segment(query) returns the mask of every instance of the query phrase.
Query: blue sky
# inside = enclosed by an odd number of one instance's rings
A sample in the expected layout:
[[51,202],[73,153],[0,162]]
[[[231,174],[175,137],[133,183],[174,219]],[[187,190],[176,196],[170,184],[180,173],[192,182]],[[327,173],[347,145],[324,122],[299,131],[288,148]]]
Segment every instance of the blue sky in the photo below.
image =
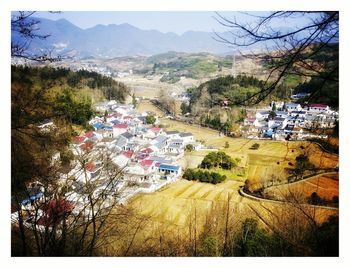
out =
[[[128,23],[142,29],[147,30],[154,29],[163,32],[172,32],[180,34],[190,30],[211,32],[214,30],[218,32],[226,31],[227,29],[220,25],[214,18],[216,15],[214,11],[200,11],[196,12],[192,11],[120,11],[112,12],[108,11],[104,12],[86,11],[65,11],[59,14],[54,14],[46,12],[38,12],[36,16],[55,20],[64,18],[81,28],[85,29],[100,24],[106,25],[111,24],[117,24]],[[228,18],[236,17],[239,20],[252,20],[253,18],[246,15],[241,12],[233,12],[226,11],[218,13]],[[256,15],[266,14],[268,12],[249,12]],[[302,23],[305,18],[299,18],[295,23]],[[291,26],[288,21],[285,26]]]

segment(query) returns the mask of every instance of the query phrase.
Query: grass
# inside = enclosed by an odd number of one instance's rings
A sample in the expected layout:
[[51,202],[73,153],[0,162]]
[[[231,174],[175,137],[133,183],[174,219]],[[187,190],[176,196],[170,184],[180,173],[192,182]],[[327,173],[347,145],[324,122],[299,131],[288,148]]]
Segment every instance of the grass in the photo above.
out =
[[136,110],[140,113],[147,112],[152,112],[156,114],[154,115],[160,116],[164,116],[164,112],[163,112],[158,108],[154,106],[151,102],[147,100],[142,100],[137,106]]

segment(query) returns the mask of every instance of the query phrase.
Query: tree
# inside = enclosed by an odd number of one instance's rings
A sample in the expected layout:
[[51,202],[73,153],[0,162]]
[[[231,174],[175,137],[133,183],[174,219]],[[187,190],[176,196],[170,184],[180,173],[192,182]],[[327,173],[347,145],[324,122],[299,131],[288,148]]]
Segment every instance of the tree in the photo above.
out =
[[276,116],[276,112],[273,110],[269,112],[268,118],[270,119],[274,119]]
[[225,143],[224,149],[225,147],[225,149],[229,148],[229,144],[227,140]]
[[190,152],[194,151],[194,146],[191,144],[187,144],[185,147],[185,151]]
[[147,115],[145,119],[146,120],[146,124],[154,124],[156,120],[155,116],[153,115]]
[[135,108],[136,108],[137,104],[137,100],[134,92],[132,95],[132,103]]
[[[322,89],[334,84],[338,87],[338,73],[339,69],[338,58],[339,26],[339,11],[334,11],[316,12],[308,11],[304,12],[300,11],[278,11],[272,12],[267,15],[258,15],[246,14],[249,22],[240,22],[235,18],[229,19],[217,13],[217,21],[221,24],[230,29],[230,36],[223,36],[223,34],[216,34],[216,40],[237,48],[251,48],[259,44],[261,48],[265,47],[265,51],[258,54],[252,52],[246,56],[257,60],[265,62],[265,66],[270,70],[268,77],[261,90],[251,95],[243,101],[238,101],[237,104],[246,102],[257,103],[261,101],[278,88],[285,78],[291,75],[310,78],[318,78],[321,82],[308,98],[310,102]],[[302,18],[307,18],[306,23],[294,29],[282,30],[279,28],[283,20],[292,22]],[[253,17],[254,22],[250,21]]]
[[202,243],[199,249],[199,255],[202,256],[212,256],[210,257],[218,256],[219,249],[218,245],[218,241],[213,237],[209,236],[206,236],[202,242]]
[[269,242],[269,238],[265,230],[259,228],[257,220],[251,218],[247,218],[242,224],[242,228],[239,235],[237,236],[236,245],[237,250],[236,253],[239,256],[268,256]]
[[191,112],[190,108],[189,104],[188,106],[185,102],[182,102],[180,107],[182,115],[184,115]]
[[47,39],[51,35],[47,34],[40,33],[39,30],[40,21],[32,17],[35,13],[35,11],[19,11],[17,12],[13,12],[11,16],[11,27],[12,35],[17,38],[15,39],[12,38],[11,43],[11,57],[15,57],[40,62],[52,62],[61,60],[61,56],[55,56],[51,55],[51,51],[41,52],[37,54],[28,52],[31,42],[35,40],[43,40]]

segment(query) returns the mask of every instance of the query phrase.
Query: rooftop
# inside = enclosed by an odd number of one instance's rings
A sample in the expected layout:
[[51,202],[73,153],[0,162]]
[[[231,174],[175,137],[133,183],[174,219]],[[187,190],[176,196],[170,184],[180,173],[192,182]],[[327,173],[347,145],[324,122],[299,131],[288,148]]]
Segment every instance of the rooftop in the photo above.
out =
[[160,164],[159,168],[165,170],[174,171],[178,171],[180,167],[175,165],[161,164]]
[[193,134],[189,132],[182,132],[184,133],[180,133],[179,136],[182,137],[186,137],[193,136]]

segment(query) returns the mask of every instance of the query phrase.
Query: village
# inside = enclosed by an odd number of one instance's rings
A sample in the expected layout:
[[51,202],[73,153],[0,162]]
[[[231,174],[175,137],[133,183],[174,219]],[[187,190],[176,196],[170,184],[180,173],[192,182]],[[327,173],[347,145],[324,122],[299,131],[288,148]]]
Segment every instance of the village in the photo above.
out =
[[242,134],[248,138],[265,138],[277,140],[305,140],[309,138],[327,138],[327,135],[323,134],[316,134],[315,130],[329,129],[334,127],[339,117],[339,113],[328,106],[324,104],[308,104],[303,106],[297,103],[292,103],[276,102],[272,101],[270,106],[265,109],[258,109],[255,114],[252,112],[246,114],[248,114],[243,123],[242,129]]
[[[193,134],[188,132],[166,131],[159,127],[154,127],[160,123],[158,118],[146,112],[138,114],[132,105],[117,104],[115,100],[96,104],[96,110],[100,112],[105,116],[96,116],[88,122],[94,129],[73,138],[70,150],[74,155],[74,159],[70,165],[71,169],[63,171],[58,182],[61,189],[70,189],[64,193],[65,204],[49,204],[55,207],[61,207],[70,212],[79,214],[84,207],[88,215],[92,212],[87,208],[88,194],[84,189],[90,184],[94,184],[93,196],[97,199],[101,196],[105,199],[103,205],[107,207],[116,200],[120,204],[125,204],[127,200],[141,192],[149,193],[161,188],[168,184],[176,181],[182,174],[182,167],[179,163],[187,147],[191,150],[201,150],[205,147],[200,143],[195,141]],[[38,212],[35,205],[43,201],[49,193],[40,182],[29,184],[28,189],[29,196],[25,196],[21,202],[22,208],[26,213],[25,222],[30,228],[32,218],[37,216]],[[51,131],[56,127],[52,121],[48,120],[37,127],[43,131]],[[107,167],[112,164],[117,176],[113,177]],[[53,163],[60,162],[60,155],[58,152],[52,159]],[[16,211],[12,215],[13,222],[17,220],[18,215]],[[147,124],[147,117],[153,118],[153,124]],[[39,215],[47,215],[47,212],[39,211]],[[108,189],[108,194],[100,195]],[[42,222],[43,226],[44,222],[39,220],[38,225]]]

